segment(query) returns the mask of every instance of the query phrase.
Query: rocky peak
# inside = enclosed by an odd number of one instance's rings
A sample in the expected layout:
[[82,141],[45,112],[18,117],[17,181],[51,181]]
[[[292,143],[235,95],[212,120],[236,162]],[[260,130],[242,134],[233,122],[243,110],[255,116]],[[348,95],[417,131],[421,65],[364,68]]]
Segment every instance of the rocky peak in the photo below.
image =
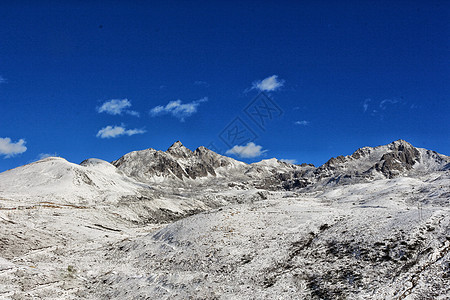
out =
[[180,141],[176,141],[172,146],[170,146],[166,152],[176,157],[188,158],[188,157],[192,156],[193,152],[189,149],[184,146]]
[[404,140],[400,139],[389,144],[388,147],[392,150],[403,151],[406,149],[416,149],[412,145]]
[[335,158],[333,157],[327,161],[324,165],[325,166],[329,168],[334,168],[334,166],[340,164],[345,163],[347,159],[344,156],[340,155]]
[[[417,170],[423,172],[450,168],[450,159],[433,152],[422,149],[417,149],[404,140],[398,140],[389,144],[375,147],[364,147],[357,150],[351,155],[332,158],[319,168],[304,164],[300,166],[284,163],[275,159],[270,159],[248,165],[217,153],[203,146],[197,148],[194,152],[188,149],[179,141],[175,143],[166,151],[157,151],[153,149],[131,152],[113,163],[119,170],[144,182],[160,181],[164,178],[185,180],[209,177],[222,177],[234,180],[251,181],[253,185],[268,188],[297,188],[309,185],[346,184],[382,178],[392,178],[409,174],[413,174]],[[200,183],[205,183],[203,179]]]
[[199,159],[203,162],[202,163],[208,164],[215,168],[227,166],[231,165],[235,160],[231,158],[223,156],[203,146],[199,146],[194,152],[194,155]]
[[372,152],[373,148],[369,147],[364,147],[356,150],[351,156],[354,159],[359,159],[359,158],[368,156]]
[[197,148],[194,152],[194,154],[198,156],[209,155],[216,154],[216,153],[203,146],[201,146]]
[[379,162],[372,168],[380,172],[388,178],[392,178],[404,172],[412,169],[415,164],[420,162],[420,153],[418,149],[417,149],[407,142],[403,140],[398,140],[388,145],[388,149],[392,150],[384,154],[383,154]]

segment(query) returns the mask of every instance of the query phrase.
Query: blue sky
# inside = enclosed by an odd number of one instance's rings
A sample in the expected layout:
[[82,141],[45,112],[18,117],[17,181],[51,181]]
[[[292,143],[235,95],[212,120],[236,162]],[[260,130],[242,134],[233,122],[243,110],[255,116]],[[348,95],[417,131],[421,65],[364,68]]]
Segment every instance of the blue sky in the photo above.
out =
[[350,154],[359,147],[385,144],[401,138],[416,145],[450,155],[450,83],[450,4],[445,1],[276,1],[62,1],[11,1],[0,9],[0,172],[49,155],[57,155],[77,163],[94,156],[111,162],[129,151],[151,148],[164,150],[179,139],[190,149],[203,145],[247,162],[274,157],[319,165],[333,156]]

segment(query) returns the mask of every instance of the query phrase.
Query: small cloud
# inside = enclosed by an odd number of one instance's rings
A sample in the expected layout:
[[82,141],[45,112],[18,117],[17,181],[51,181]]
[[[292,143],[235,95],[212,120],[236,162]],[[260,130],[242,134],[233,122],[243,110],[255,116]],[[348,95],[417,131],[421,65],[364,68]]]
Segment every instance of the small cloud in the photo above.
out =
[[305,120],[300,120],[302,121],[296,121],[294,124],[296,125],[307,126],[311,123],[310,122]]
[[120,136],[125,135],[131,136],[137,134],[142,134],[146,132],[145,130],[141,129],[131,129],[127,130],[123,125],[119,126],[114,125],[116,126],[107,126],[98,131],[96,137],[103,138],[115,138]]
[[40,160],[50,157],[56,157],[60,156],[56,153],[40,153],[37,158],[36,160]]
[[195,80],[194,85],[200,86],[209,87],[209,84],[205,81],[196,81]]
[[197,112],[198,107],[201,103],[209,101],[207,97],[187,103],[182,103],[182,100],[170,101],[166,106],[157,106],[150,110],[150,115],[153,117],[160,115],[166,114],[170,114],[178,119],[182,122],[184,122],[186,118]]
[[278,89],[284,85],[284,80],[279,80],[277,75],[272,75],[262,80],[254,81],[252,85],[252,89],[257,89],[261,91],[274,91]]
[[388,107],[386,106],[390,104],[395,104],[399,102],[398,100],[394,99],[386,99],[382,101],[381,101],[379,105],[380,109],[384,110]]
[[130,110],[126,108],[132,107],[131,106],[131,102],[127,99],[113,99],[103,103],[97,110],[100,113],[104,112],[109,114],[112,115],[121,115],[122,113],[126,113],[130,115],[139,117],[139,113],[136,111]]
[[385,120],[386,114],[398,113],[400,108],[405,108],[410,107],[407,101],[402,98],[390,98],[382,100],[375,100],[368,98],[363,103],[363,109],[364,113],[368,113],[373,117],[379,118],[381,121]]
[[295,164],[297,163],[297,160],[295,159],[281,159],[279,160],[286,163]]
[[126,113],[132,116],[134,116],[139,117],[140,115],[140,113],[136,111],[127,110],[126,112],[125,110]]
[[5,83],[8,81],[2,76],[0,76],[0,84]]
[[7,138],[0,138],[0,155],[4,155],[6,159],[22,153],[24,152],[28,149],[25,145],[25,142],[26,143],[24,139],[21,139],[15,143],[12,142],[10,138],[6,137]]
[[253,142],[249,142],[247,145],[243,146],[236,145],[232,148],[226,151],[227,156],[228,155],[235,155],[242,158],[252,158],[260,156],[264,153],[268,151],[266,150],[262,150],[262,146],[254,144]]
[[363,107],[364,113],[368,110],[369,104],[372,100],[368,98],[368,99],[365,100],[363,104]]

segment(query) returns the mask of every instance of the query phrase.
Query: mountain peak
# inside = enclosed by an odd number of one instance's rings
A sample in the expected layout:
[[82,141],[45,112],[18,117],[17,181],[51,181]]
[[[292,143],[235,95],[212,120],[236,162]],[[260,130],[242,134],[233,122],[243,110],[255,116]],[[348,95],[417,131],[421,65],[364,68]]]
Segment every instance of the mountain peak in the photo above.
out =
[[401,148],[405,147],[410,148],[414,147],[408,142],[404,140],[400,139],[395,141],[390,144],[391,145],[395,148],[396,148],[396,149],[400,147]]
[[177,140],[179,141],[177,141],[170,146],[169,149],[171,148],[175,148],[184,147],[184,146],[181,141]]
[[179,141],[176,142],[170,146],[166,152],[172,155],[179,157],[185,157],[185,158],[190,156],[194,153],[189,149],[187,148]]

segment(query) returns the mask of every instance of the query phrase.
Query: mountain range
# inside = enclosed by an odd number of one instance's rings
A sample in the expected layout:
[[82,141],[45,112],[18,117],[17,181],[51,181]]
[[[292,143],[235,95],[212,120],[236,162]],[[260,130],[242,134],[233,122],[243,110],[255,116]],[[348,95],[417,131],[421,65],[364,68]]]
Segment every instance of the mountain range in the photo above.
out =
[[136,299],[140,298],[177,299],[195,298],[210,299],[261,299],[279,296],[283,299],[301,298],[310,299],[362,298],[383,299],[422,299],[420,295],[448,296],[450,229],[450,157],[430,150],[415,147],[402,139],[386,145],[360,148],[350,155],[332,158],[319,167],[309,164],[291,164],[273,158],[249,164],[216,153],[204,147],[191,151],[178,141],[165,151],[150,149],[130,152],[112,162],[91,158],[77,165],[59,157],[50,157],[1,173],[0,180],[0,297],[15,299],[51,298],[56,299]]

